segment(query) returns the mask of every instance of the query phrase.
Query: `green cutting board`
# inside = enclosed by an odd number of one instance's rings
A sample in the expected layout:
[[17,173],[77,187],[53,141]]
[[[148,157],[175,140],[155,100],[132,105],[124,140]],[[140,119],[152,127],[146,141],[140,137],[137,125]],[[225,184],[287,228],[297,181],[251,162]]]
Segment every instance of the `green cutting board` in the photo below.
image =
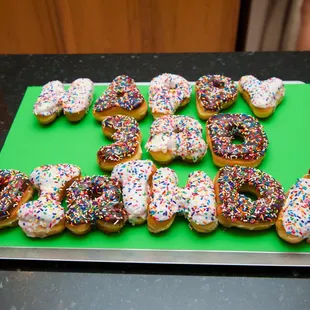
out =
[[[310,246],[304,242],[297,245],[291,245],[286,243],[279,238],[274,227],[266,231],[252,232],[235,229],[227,229],[219,226],[217,230],[210,234],[203,235],[189,229],[188,222],[182,217],[178,217],[168,231],[158,235],[153,235],[148,232],[147,225],[135,227],[128,225],[118,234],[106,235],[100,231],[94,230],[84,236],[76,236],[67,230],[62,234],[44,239],[31,239],[25,236],[19,227],[4,230],[0,231],[0,246],[44,247],[152,249],[191,250],[283,252],[310,252]],[[32,113],[33,106],[41,90],[41,87],[28,87],[4,146],[0,155],[0,168],[14,168],[29,174],[32,169],[43,164],[72,163],[81,167],[83,175],[102,174],[96,162],[96,152],[102,145],[106,145],[111,142],[103,136],[100,125],[89,112],[80,123],[75,124],[69,123],[63,115],[50,125],[44,127],[40,125]],[[266,156],[259,168],[273,176],[280,181],[287,191],[297,178],[302,176],[308,171],[310,155],[309,131],[310,99],[310,85],[286,85],[286,97],[270,118],[260,120],[266,131],[270,142]],[[210,151],[199,164],[187,164],[181,161],[175,161],[169,166],[177,172],[181,187],[185,185],[189,173],[199,169],[208,173],[210,177],[214,177],[218,169],[212,162]],[[235,105],[224,113],[243,113],[252,114],[247,104],[240,96]],[[149,135],[149,130],[153,120],[151,113],[140,123],[143,139],[143,149]],[[194,92],[190,103],[177,113],[192,116],[198,119],[195,104]],[[105,90],[106,86],[95,86],[95,99]],[[141,91],[147,99],[148,86],[140,86]],[[143,159],[151,159],[148,153],[143,151]],[[205,136],[205,122],[201,121],[204,131]]]

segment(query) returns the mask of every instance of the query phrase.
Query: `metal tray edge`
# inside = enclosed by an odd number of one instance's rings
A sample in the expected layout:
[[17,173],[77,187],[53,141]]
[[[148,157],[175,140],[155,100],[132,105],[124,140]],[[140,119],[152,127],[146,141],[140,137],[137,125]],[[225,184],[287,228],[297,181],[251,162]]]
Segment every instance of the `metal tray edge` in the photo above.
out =
[[248,266],[289,266],[310,267],[310,253],[270,252],[229,251],[196,251],[174,250],[160,250],[128,249],[91,249],[57,248],[34,248],[12,247],[2,247],[0,250],[0,259],[19,260],[59,261],[92,262],[129,263],[168,264],[208,265],[225,265]]

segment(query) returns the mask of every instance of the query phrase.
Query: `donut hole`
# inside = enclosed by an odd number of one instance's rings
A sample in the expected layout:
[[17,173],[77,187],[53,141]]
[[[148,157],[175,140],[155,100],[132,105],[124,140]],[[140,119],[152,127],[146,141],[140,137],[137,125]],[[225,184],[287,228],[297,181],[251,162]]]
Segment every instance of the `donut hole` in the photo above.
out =
[[250,199],[251,201],[255,201],[261,198],[255,187],[245,184],[238,190],[238,194],[241,196],[245,196],[243,197]]
[[239,135],[240,134],[235,134],[234,136],[233,134],[232,142],[231,140],[232,144],[239,145],[244,143],[245,142],[243,136]]
[[101,196],[103,192],[103,189],[99,186],[94,186],[88,189],[88,194],[91,199],[94,199]]
[[123,97],[125,93],[124,91],[120,90],[119,91],[118,90],[116,94],[117,96],[118,97]]
[[174,82],[170,82],[168,86],[171,91],[172,89],[172,91],[176,89],[177,88],[177,84]]
[[212,84],[215,88],[219,88],[221,89],[225,87],[225,86],[224,82],[218,79],[214,79],[212,80]]
[[176,128],[172,131],[175,133],[180,133],[184,130],[181,130],[180,128]]
[[255,201],[259,199],[257,195],[256,194],[256,193],[244,191],[240,191],[238,192],[240,196],[244,196],[249,199],[253,201]]

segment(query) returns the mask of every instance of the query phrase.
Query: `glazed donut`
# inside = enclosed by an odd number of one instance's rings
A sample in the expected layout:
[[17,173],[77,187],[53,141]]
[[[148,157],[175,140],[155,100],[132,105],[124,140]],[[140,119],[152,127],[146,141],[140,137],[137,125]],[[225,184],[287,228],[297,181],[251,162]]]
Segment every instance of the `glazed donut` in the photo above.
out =
[[68,209],[66,213],[66,227],[74,233],[79,235],[87,233],[92,228],[90,227],[94,224],[101,230],[107,233],[119,232],[125,224],[128,215],[123,207],[121,188],[118,181],[105,176],[94,176],[92,177],[87,177],[74,181],[72,185],[67,190],[67,203]]
[[[261,124],[254,117],[244,114],[220,114],[210,117],[207,123],[207,141],[212,154],[214,164],[220,167],[227,165],[240,165],[252,167],[258,166],[264,158],[268,144],[267,136]],[[240,144],[233,144],[233,140],[238,137],[242,138],[244,141]]]
[[276,228],[279,236],[284,240],[288,242],[293,244],[301,242],[306,239],[309,244],[310,242],[310,172],[302,178],[298,179],[296,183],[291,187],[286,197],[285,201],[284,206],[280,212],[278,219],[276,223]]
[[18,221],[17,214],[19,209],[21,205],[25,203],[32,198],[34,191],[29,179],[25,174],[21,172],[16,170],[6,169],[0,169],[0,229],[8,227],[16,226]]
[[149,103],[153,117],[155,118],[166,115],[171,115],[175,114],[176,110],[180,107],[184,106],[189,103],[192,90],[190,83],[185,79],[179,75],[164,73],[152,79],[149,89]]
[[81,173],[80,168],[76,166],[68,164],[59,164],[55,165],[46,165],[35,168],[30,175],[30,179],[40,194],[38,200],[31,201],[21,206],[18,212],[19,225],[24,232],[28,237],[37,238],[35,237],[43,238],[60,233],[65,229],[65,218],[64,210],[61,204],[65,194],[66,188],[71,185],[73,181],[79,178]]
[[164,116],[155,120],[152,125],[150,131],[150,136],[146,145],[147,150],[153,158],[155,160],[162,164],[167,164],[174,160],[177,156],[188,162],[197,162],[203,158],[207,151],[207,145],[202,136],[202,127],[198,121],[191,117],[180,115],[173,115],[171,116]]
[[[281,184],[268,174],[255,168],[239,166],[227,166],[220,169],[215,178],[215,190],[217,205],[217,217],[220,223],[226,227],[236,227],[248,230],[263,230],[268,228],[275,224],[276,220],[284,202],[284,193]],[[257,200],[255,201],[242,194],[248,192],[257,196]]]
[[97,161],[101,169],[111,171],[117,164],[131,160],[140,159],[142,155],[141,142],[141,135],[138,122],[132,117],[123,115],[117,115],[106,117],[102,122],[102,130],[104,135],[110,138],[115,141],[115,142],[110,145],[101,147],[97,153]]
[[123,196],[123,201],[126,212],[127,210],[128,218],[129,222],[133,225],[138,225],[143,224],[146,220],[147,216],[147,212],[149,201],[150,185],[152,176],[156,170],[156,167],[151,160],[137,160],[133,161],[130,161],[116,165],[112,172],[111,177],[117,179],[121,183]]
[[88,110],[92,102],[93,94],[93,83],[90,79],[86,78],[79,78],[73,82],[70,86],[68,92],[67,90],[61,100],[62,101],[64,114],[69,121],[74,122],[80,121],[84,117]]
[[192,228],[198,232],[205,233],[209,233],[217,227],[215,199],[214,189],[212,181],[203,171],[197,171],[190,174],[187,184],[184,188],[177,188],[178,179],[176,173],[169,168],[160,168],[155,173],[152,180],[151,199],[148,215],[148,228],[151,233],[158,233],[168,229],[172,224],[177,213],[183,214],[189,221]]
[[199,78],[195,85],[196,97],[196,102],[197,110],[199,117],[203,120],[207,120],[209,117],[218,113],[223,109],[230,107],[237,99],[238,93],[237,88],[234,82],[228,77],[221,75],[207,75]]
[[143,96],[140,91],[137,87],[134,80],[130,77],[125,75],[120,75],[115,78],[109,86],[98,99],[95,104],[93,108],[93,115],[98,121],[102,121],[105,117],[120,114],[129,116],[133,117],[137,120],[142,120],[147,113],[147,104]]
[[285,89],[282,80],[274,77],[264,81],[261,81],[251,75],[246,75],[240,79],[238,84],[238,88],[241,94],[250,107],[252,111],[256,116],[261,118],[265,118],[269,116],[275,111],[276,107],[280,104],[284,97],[285,93]]
[[36,117],[41,124],[48,124],[54,121],[58,115],[62,112],[62,104],[61,99],[65,92],[62,82],[55,80],[57,81],[52,81],[44,85],[40,94],[34,106],[33,112]]

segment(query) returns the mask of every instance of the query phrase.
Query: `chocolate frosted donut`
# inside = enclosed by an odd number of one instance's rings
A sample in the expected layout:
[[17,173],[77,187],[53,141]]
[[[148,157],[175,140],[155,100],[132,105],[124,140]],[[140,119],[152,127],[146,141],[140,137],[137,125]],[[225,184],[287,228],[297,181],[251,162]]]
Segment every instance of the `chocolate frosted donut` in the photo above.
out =
[[131,116],[138,120],[140,120],[144,118],[147,112],[147,104],[143,96],[140,91],[137,87],[135,81],[130,77],[126,75],[121,75],[116,77],[108,87],[98,99],[94,105],[93,110],[93,115],[98,121],[102,121],[106,117],[111,115],[115,115],[119,114]]
[[228,77],[221,75],[206,75],[198,79],[195,85],[196,95],[196,104],[198,112],[200,118],[204,120],[208,119],[211,116],[230,106],[236,101],[238,94],[237,88],[234,82]]
[[124,162],[129,160],[140,159],[142,152],[140,144],[141,140],[139,125],[137,121],[132,117],[121,115],[117,115],[113,116],[106,117],[102,122],[102,128],[104,135],[109,137],[115,141],[113,144],[106,146],[101,147],[97,154],[97,161],[100,166],[103,170],[112,170],[114,166],[119,163]]
[[23,173],[16,170],[5,169],[0,171],[0,228],[2,228],[16,225],[17,221],[18,221],[17,216],[18,210],[21,205],[31,199],[33,192],[33,188],[30,181],[27,176]]
[[[261,124],[254,117],[244,114],[220,114],[210,117],[207,123],[207,141],[212,154],[214,163],[218,166],[233,165],[237,164],[247,166],[255,167],[259,165],[264,157],[268,144],[268,140],[265,132]],[[240,144],[233,144],[234,138],[242,138],[244,141]]]
[[[282,208],[285,196],[281,184],[268,174],[260,170],[251,167],[233,166],[227,166],[220,169],[215,179],[215,187],[216,199],[218,204],[217,211],[218,220],[223,226],[230,227],[235,226],[243,229],[254,230],[259,230],[266,229],[275,224],[280,210]],[[248,192],[257,195],[257,200],[253,200],[241,193]]]
[[116,179],[103,176],[95,176],[91,177],[85,177],[79,180],[76,180],[67,190],[67,196],[68,210],[66,213],[66,227],[70,230],[77,234],[83,234],[89,231],[91,227],[91,225],[96,224],[98,228],[108,233],[120,231],[119,230],[124,226],[127,219],[127,214],[124,208],[123,208],[121,188],[119,183]]

